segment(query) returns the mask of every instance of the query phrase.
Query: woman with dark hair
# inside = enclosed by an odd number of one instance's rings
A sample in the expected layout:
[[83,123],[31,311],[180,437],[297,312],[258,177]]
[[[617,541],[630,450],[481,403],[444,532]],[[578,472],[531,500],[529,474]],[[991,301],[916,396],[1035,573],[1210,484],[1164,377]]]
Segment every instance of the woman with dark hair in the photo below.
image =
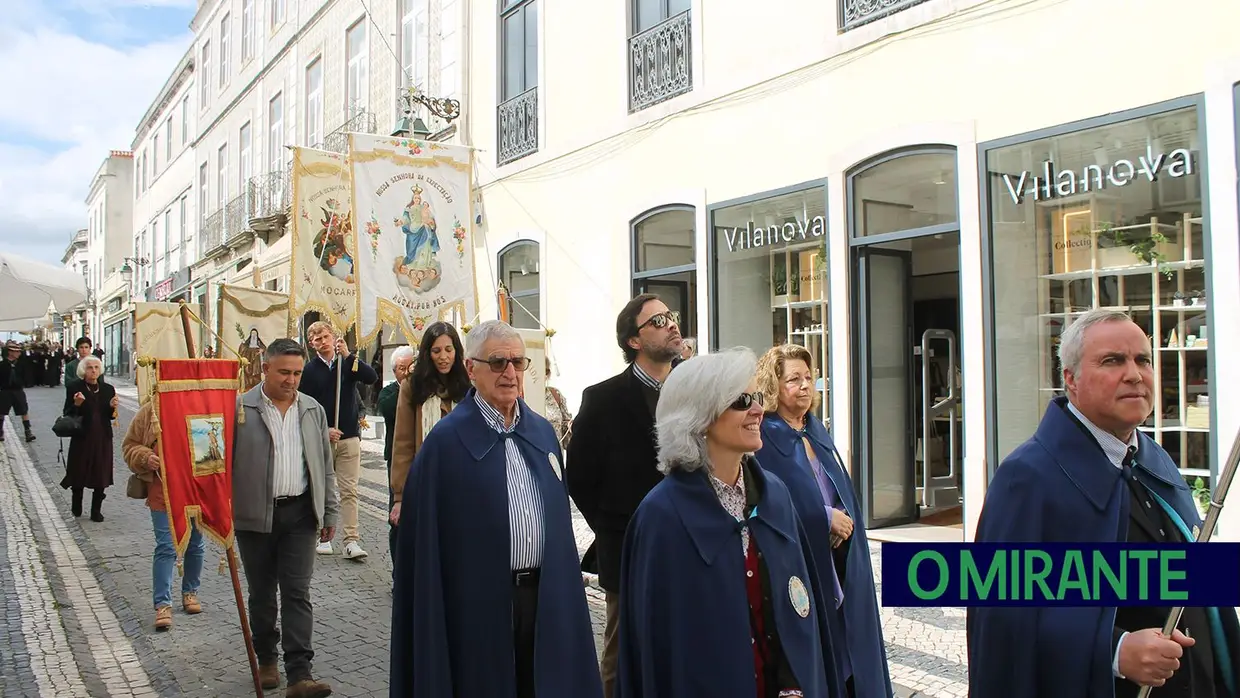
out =
[[388,521],[395,526],[399,525],[401,503],[406,477],[426,434],[465,397],[471,386],[464,362],[464,349],[457,331],[451,324],[442,321],[431,324],[423,335],[411,373],[400,387],[392,447],[391,488],[394,502]]

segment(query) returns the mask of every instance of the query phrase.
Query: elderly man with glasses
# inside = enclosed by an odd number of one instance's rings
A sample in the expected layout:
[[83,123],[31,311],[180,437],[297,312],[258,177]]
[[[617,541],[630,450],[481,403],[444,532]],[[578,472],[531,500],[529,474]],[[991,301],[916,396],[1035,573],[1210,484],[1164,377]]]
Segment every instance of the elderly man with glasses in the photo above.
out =
[[402,498],[406,512],[399,526],[392,623],[390,693],[402,696],[491,696],[513,698],[601,698],[602,691],[563,474],[562,455],[553,427],[522,401],[523,376],[530,364],[521,335],[504,322],[486,321],[468,333],[466,368],[475,388],[429,432],[415,458]]

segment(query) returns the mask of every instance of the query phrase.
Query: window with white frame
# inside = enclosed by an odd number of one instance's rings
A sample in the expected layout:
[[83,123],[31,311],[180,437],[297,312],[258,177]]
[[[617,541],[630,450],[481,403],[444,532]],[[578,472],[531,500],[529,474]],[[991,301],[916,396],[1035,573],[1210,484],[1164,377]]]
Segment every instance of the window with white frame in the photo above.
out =
[[200,165],[199,172],[199,214],[200,218],[205,218],[209,209],[208,186],[209,188],[209,162],[205,161]]
[[510,324],[514,327],[522,329],[538,329],[540,325],[540,301],[541,297],[540,272],[540,246],[538,242],[530,240],[519,240],[504,248],[498,255],[498,265],[500,278],[508,293],[508,315]]
[[211,45],[209,39],[203,42],[201,53],[200,92],[200,108],[204,109],[210,104],[211,66]]
[[346,36],[346,53],[347,57],[346,76],[346,94],[347,116],[350,118],[367,110],[368,94],[368,61],[367,26],[364,17],[348,29]]
[[252,139],[251,126],[250,122],[246,122],[240,129],[239,138],[239,191],[244,191],[247,183],[252,174],[252,162],[251,151]]
[[189,143],[190,139],[190,98],[187,93],[183,98],[181,106],[181,143],[183,147]]
[[452,98],[456,96],[458,85],[457,73],[460,48],[460,17],[459,12],[460,4],[459,0],[440,0],[440,82],[437,92],[440,97]]
[[[157,217],[156,219],[151,221],[151,254],[147,255],[153,273],[162,276],[166,271],[166,250],[159,250],[154,248],[161,243],[159,232],[159,221]],[[159,268],[155,268],[157,264]]]
[[218,148],[217,155],[217,205],[221,210],[226,204],[229,190],[227,176],[227,166],[228,154],[227,145],[226,143]]
[[419,88],[428,91],[427,76],[429,63],[428,20],[427,0],[401,0],[402,18],[401,47],[402,86]]
[[173,273],[173,265],[176,260],[173,253],[178,250],[172,247],[172,227],[171,218],[172,212],[170,207],[164,211],[163,220],[163,230],[164,260],[165,270],[167,274]]
[[230,37],[231,17],[230,13],[226,13],[220,21],[219,67],[219,84],[222,88],[228,83],[229,75],[230,43]]
[[271,27],[276,27],[285,21],[286,11],[286,0],[271,0]]
[[187,196],[182,196],[179,201],[179,257],[178,264],[179,268],[184,268],[187,266],[188,249],[189,242],[188,237],[188,224],[187,220],[188,212],[188,207]]
[[501,19],[502,26],[501,47],[501,101],[508,101],[536,87],[538,82],[538,37],[537,0],[503,0]]
[[145,149],[140,159],[140,164],[139,171],[140,169],[141,189],[144,194],[148,188],[147,169],[147,155]]
[[172,118],[170,114],[165,122],[164,132],[165,152],[165,166],[168,166],[172,160],[173,127]]
[[243,63],[253,57],[254,53],[254,41],[255,37],[254,26],[254,0],[242,0],[241,25],[241,48],[242,54],[241,58]]
[[159,169],[158,158],[160,150],[160,137],[159,133],[155,133],[152,138],[151,159],[151,170],[152,180],[156,179]]
[[284,113],[282,93],[278,93],[269,101],[267,119],[269,125],[267,163],[268,172],[280,172],[285,143],[283,117]]
[[305,145],[313,147],[318,146],[323,139],[323,59],[319,56],[306,68],[305,85],[305,116],[306,130]]

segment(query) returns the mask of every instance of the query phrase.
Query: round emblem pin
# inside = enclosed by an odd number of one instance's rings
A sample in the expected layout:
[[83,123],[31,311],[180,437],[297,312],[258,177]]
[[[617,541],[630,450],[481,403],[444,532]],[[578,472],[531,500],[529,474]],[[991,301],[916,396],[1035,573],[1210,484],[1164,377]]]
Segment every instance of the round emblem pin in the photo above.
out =
[[1195,525],[1192,530],[1193,538],[1197,540],[1200,536],[1200,527]]
[[560,464],[557,457],[554,453],[549,453],[548,456],[550,464],[557,478],[562,480],[562,472]]
[[810,611],[810,600],[808,592],[803,582],[796,576],[792,576],[788,583],[789,597],[792,605],[797,614],[803,618],[807,618]]

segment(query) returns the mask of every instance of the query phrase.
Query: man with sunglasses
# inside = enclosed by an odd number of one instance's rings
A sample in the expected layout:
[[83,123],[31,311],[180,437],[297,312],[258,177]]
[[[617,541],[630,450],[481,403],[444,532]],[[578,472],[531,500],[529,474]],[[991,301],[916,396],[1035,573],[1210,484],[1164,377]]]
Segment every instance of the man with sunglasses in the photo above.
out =
[[475,388],[427,434],[416,456],[402,498],[405,514],[399,527],[393,606],[389,694],[396,696],[488,696],[601,698],[602,692],[590,618],[582,582],[568,496],[563,481],[562,454],[554,427],[521,400],[524,373],[530,366],[523,339],[513,327],[495,320],[483,322],[467,334],[466,368]]
[[662,477],[657,468],[654,416],[660,389],[684,349],[677,314],[655,295],[646,293],[633,298],[618,314],[615,333],[627,367],[619,374],[585,390],[567,456],[567,483],[573,500],[595,534],[595,544],[600,584],[606,593],[606,622],[601,670],[605,697],[612,698],[617,668],[619,607],[621,602],[620,557],[626,529],[637,506]]

